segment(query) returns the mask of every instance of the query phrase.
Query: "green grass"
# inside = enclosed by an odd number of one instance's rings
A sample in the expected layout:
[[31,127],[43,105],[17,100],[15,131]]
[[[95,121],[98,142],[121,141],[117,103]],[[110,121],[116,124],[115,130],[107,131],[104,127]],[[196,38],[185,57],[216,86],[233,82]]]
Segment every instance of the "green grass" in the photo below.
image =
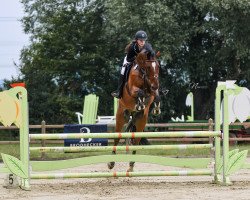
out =
[[[138,149],[137,154],[150,155],[159,155],[163,156],[180,157],[210,157],[210,149],[189,149],[187,150],[139,150]],[[106,152],[92,152],[70,153],[66,153],[52,152],[50,153],[46,153],[46,160],[52,160],[69,159],[81,157],[91,156],[98,155],[104,155],[108,153]],[[0,145],[0,153],[3,153],[11,155],[18,158],[20,157],[19,150],[19,145],[17,144],[6,145],[8,144],[4,145]],[[242,144],[244,145],[231,146],[230,149],[240,149],[240,151],[244,150],[248,150],[248,155],[250,158],[250,145]],[[36,152],[32,152],[30,156],[31,160],[41,160],[41,153]],[[63,146],[63,144],[48,144],[45,146]],[[39,144],[33,144],[30,146],[42,146]],[[0,160],[2,163],[2,158],[0,155]],[[164,144],[162,143],[155,143],[158,144]],[[126,153],[124,152],[118,152],[121,153]],[[111,152],[109,153],[107,154],[111,154]]]

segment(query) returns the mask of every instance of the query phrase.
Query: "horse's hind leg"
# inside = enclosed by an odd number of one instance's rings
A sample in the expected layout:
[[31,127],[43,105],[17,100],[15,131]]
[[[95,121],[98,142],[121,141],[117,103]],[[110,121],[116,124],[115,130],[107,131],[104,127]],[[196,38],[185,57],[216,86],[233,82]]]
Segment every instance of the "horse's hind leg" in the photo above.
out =
[[[133,161],[129,162],[129,170],[128,168],[127,172],[133,172],[133,170],[135,162],[131,162]],[[136,151],[132,151],[132,155],[135,155],[136,153]]]
[[[149,108],[146,108],[143,113],[138,113],[138,116],[135,117],[137,117],[135,123],[133,132],[137,131],[138,132],[143,132],[144,129],[147,121]],[[132,172],[134,167],[135,162],[130,162],[129,165],[129,170],[128,168],[127,172]],[[140,141],[141,138],[136,138],[133,145],[139,145]],[[135,155],[136,153],[136,151],[132,151],[132,154]]]
[[[115,132],[121,132],[122,129],[124,124],[125,124],[125,118],[124,120],[123,110],[120,106],[119,104],[118,110],[116,116],[116,125]],[[109,169],[113,169],[115,165],[115,162],[113,161],[111,162],[110,162],[107,164]],[[118,138],[119,139],[114,139],[114,146],[117,146],[119,142],[120,139]],[[116,153],[116,151],[112,151],[112,154],[115,155]]]
[[[113,161],[111,162],[110,162],[107,164],[109,169],[113,169],[115,165],[115,162]],[[116,145],[118,144],[120,139],[115,139],[114,142],[114,146],[118,146]],[[112,154],[115,155],[116,153],[116,151],[112,151]]]
[[[132,172],[133,171],[134,163],[136,162],[131,161],[129,164],[129,170],[128,168],[127,172]],[[134,125],[130,128],[130,132],[136,132],[136,126]],[[132,145],[134,145],[138,142],[135,141],[139,139],[135,138],[136,139],[132,140],[131,144],[132,142]],[[135,155],[136,153],[136,151],[132,151],[132,154]]]

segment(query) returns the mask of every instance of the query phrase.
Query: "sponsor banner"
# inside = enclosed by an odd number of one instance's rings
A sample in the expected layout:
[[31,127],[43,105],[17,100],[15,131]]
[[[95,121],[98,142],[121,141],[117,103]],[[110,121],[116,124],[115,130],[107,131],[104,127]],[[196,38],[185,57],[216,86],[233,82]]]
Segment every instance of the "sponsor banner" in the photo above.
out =
[[[107,125],[105,124],[83,125],[85,124],[66,124],[64,127],[64,133],[103,133],[107,133]],[[77,146],[107,146],[108,144],[108,139],[104,138],[93,138],[95,139],[89,138],[82,138],[78,139],[65,139],[64,142],[64,146],[72,146],[70,147]]]

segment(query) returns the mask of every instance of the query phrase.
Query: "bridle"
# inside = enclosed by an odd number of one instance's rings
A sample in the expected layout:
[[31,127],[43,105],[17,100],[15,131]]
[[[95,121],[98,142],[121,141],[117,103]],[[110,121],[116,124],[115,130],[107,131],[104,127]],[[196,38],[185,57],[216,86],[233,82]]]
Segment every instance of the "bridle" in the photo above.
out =
[[[136,68],[139,72],[139,76],[143,81],[143,85],[141,89],[143,90],[146,95],[146,97],[150,96],[152,93],[153,92],[151,88],[151,84],[149,76],[149,67],[145,64],[149,62],[151,63],[155,62],[156,65],[159,66],[159,64],[157,60],[155,59],[149,60],[151,59],[145,59],[143,63],[144,63],[144,65],[143,67],[141,66],[136,62],[134,62],[133,66],[137,65],[137,68]],[[129,95],[131,96],[131,93],[129,89],[128,84],[125,85],[127,86],[125,86]],[[157,78],[158,80],[158,75],[155,75],[154,73],[154,78]],[[145,49],[144,51],[143,49],[142,53],[146,53]],[[150,67],[152,67],[151,65]]]
[[[142,68],[144,67],[140,67],[138,64],[139,69],[138,69],[142,79],[143,79],[143,88],[142,88],[146,95],[147,94],[151,94],[152,90],[150,84],[149,74],[148,67]],[[150,62],[152,63],[155,62],[157,66],[158,61],[155,59],[153,60],[145,60],[145,63]],[[158,76],[154,75],[154,78],[158,78]]]

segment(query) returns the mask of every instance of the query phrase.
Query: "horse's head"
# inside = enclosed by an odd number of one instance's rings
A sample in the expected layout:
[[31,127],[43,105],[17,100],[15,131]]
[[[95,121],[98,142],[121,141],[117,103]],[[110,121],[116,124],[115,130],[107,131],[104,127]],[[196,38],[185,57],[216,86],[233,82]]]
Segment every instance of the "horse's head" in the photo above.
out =
[[148,85],[150,88],[151,92],[155,93],[159,88],[159,78],[158,80],[159,74],[159,63],[156,58],[157,57],[159,56],[159,53],[153,56],[148,52],[145,50],[143,50],[137,55],[136,62],[140,68],[147,81]]

